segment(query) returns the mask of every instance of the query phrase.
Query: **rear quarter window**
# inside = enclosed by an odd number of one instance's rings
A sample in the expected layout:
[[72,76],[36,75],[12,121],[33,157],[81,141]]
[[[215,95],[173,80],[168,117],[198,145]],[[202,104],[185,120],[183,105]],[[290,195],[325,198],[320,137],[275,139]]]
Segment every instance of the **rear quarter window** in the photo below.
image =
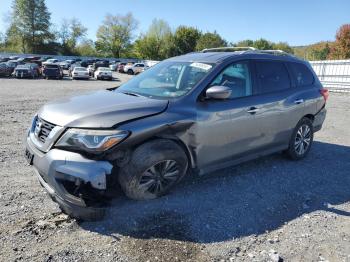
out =
[[314,77],[312,73],[309,68],[305,65],[300,63],[289,63],[289,65],[292,71],[293,75],[295,79],[295,82],[298,87],[308,86],[313,84],[314,82]]
[[287,89],[291,87],[289,75],[286,67],[283,61],[256,61],[256,65],[257,77],[259,84],[259,93],[266,93],[275,92]]

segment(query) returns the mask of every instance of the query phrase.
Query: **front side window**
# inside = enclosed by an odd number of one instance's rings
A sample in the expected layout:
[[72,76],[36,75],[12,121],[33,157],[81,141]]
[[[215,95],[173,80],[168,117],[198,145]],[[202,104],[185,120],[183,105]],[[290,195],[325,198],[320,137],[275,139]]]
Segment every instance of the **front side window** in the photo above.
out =
[[131,79],[116,90],[116,92],[129,93],[133,93],[149,97],[169,98],[182,96],[188,93],[200,80],[204,78],[212,68],[211,64],[195,62],[184,62],[164,61],[152,67],[141,74]]
[[217,85],[229,87],[232,91],[230,98],[236,98],[248,96],[252,95],[252,87],[251,74],[249,68],[249,62],[246,61],[242,62],[237,62],[226,67],[214,80],[209,86],[215,86]]
[[299,87],[311,85],[313,84],[314,80],[313,74],[310,71],[304,64],[298,63],[289,63],[290,67],[291,68],[296,81],[296,85]]
[[289,77],[288,72],[283,62],[277,61],[257,61],[256,63],[257,75],[258,81],[260,85],[260,93],[268,93],[283,90],[290,88],[290,81]]

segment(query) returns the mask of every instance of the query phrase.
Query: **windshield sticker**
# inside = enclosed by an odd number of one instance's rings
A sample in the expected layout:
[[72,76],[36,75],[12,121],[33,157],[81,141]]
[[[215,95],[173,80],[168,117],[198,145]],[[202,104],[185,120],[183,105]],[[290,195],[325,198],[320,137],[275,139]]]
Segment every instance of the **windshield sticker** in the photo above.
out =
[[212,66],[207,64],[195,62],[189,65],[192,67],[194,67],[202,69],[206,71],[210,70],[212,67]]

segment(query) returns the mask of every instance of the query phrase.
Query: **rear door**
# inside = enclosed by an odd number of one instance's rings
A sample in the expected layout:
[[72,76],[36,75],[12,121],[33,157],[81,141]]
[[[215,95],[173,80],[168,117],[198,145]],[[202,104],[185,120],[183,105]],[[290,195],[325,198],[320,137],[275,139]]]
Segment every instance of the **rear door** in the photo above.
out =
[[291,75],[285,62],[276,60],[256,60],[255,63],[258,90],[257,103],[257,111],[255,116],[260,125],[260,135],[261,143],[267,148],[275,146],[287,146],[291,135],[294,128],[298,122],[304,115],[304,101],[299,97],[291,77]]

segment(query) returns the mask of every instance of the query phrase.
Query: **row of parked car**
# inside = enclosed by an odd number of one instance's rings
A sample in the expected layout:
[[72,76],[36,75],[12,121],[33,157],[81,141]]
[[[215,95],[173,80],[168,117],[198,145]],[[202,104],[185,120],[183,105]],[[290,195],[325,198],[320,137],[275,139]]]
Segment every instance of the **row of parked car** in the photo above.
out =
[[58,79],[62,79],[64,75],[64,70],[68,71],[67,75],[74,79],[88,79],[92,77],[99,80],[101,79],[112,80],[112,71],[134,75],[139,74],[154,64],[139,63],[131,62],[111,61],[100,59],[88,59],[84,60],[80,59],[70,59],[62,61],[51,57],[37,57],[35,56],[23,58],[15,56],[10,57],[0,57],[0,76],[12,76],[18,78],[35,78],[42,77],[46,79],[53,78]]

